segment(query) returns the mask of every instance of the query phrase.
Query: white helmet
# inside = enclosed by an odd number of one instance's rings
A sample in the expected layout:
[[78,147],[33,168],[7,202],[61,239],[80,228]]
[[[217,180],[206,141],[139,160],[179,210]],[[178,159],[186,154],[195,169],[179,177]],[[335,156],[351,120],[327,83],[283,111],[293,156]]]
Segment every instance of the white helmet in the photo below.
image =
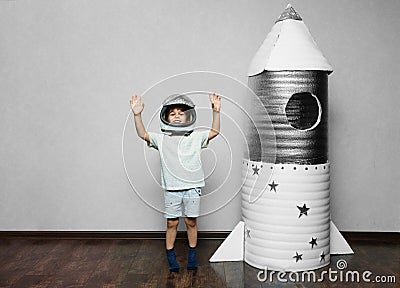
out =
[[[183,134],[190,133],[193,131],[196,119],[196,112],[194,108],[195,106],[194,102],[186,95],[182,94],[173,94],[164,100],[162,108],[160,112],[160,123],[161,131],[164,132],[174,134]],[[168,121],[168,113],[171,107],[175,106],[182,107],[185,112],[188,120],[184,123],[172,123]]]

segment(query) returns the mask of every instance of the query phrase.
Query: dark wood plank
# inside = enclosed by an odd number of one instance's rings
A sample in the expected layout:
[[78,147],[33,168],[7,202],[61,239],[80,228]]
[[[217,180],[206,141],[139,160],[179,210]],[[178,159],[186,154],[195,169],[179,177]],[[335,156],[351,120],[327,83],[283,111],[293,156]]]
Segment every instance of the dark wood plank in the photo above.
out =
[[240,261],[241,262],[225,262],[224,265],[226,281],[227,286],[232,288],[239,287],[244,287],[244,272],[243,267],[244,269],[244,263]]
[[74,248],[68,259],[54,277],[50,287],[83,287],[89,279],[99,262],[101,258],[103,258],[109,244],[107,241],[97,240],[81,240],[76,248]]
[[28,273],[27,271],[27,275],[53,275],[57,273],[65,264],[74,249],[79,246],[79,241],[72,241],[46,240],[47,245],[48,245],[46,253],[43,253],[37,262],[32,267]]
[[36,287],[40,288],[49,287],[52,281],[52,276],[40,275],[23,275],[14,285],[14,287]]
[[86,284],[85,287],[98,287],[99,283],[106,287],[111,287],[123,283],[128,272],[136,255],[138,250],[141,246],[142,240],[132,240],[128,241],[118,240],[112,240],[111,244],[108,249],[106,253],[99,263],[95,270]]
[[30,271],[34,266],[41,258],[46,256],[49,250],[51,250],[55,243],[48,243],[47,241],[39,240],[30,241],[28,240],[19,240],[21,244],[16,246],[14,253],[10,253],[8,258],[4,258],[0,264],[0,286],[15,285],[18,281],[21,278]]
[[[246,283],[246,287],[253,288],[261,288],[262,286],[262,282],[258,280],[258,276],[259,270],[254,268],[246,263],[244,263],[244,268],[243,266],[244,272],[244,283]],[[260,276],[264,276],[263,274]]]
[[[192,278],[192,287],[227,287],[225,278],[224,263],[210,263],[209,260],[219,246],[223,241],[221,240],[207,240],[199,239],[197,249],[197,256],[199,264],[199,267],[197,271],[193,271]],[[209,280],[214,279],[211,281]]]

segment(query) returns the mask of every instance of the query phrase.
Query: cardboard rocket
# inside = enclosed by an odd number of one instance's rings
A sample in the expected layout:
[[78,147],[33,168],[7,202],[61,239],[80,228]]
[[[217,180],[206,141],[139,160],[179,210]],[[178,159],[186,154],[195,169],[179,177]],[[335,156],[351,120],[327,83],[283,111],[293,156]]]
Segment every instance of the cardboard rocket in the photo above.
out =
[[[248,135],[249,145],[249,159],[244,159],[242,169],[243,182],[242,193],[242,222],[237,225],[233,231],[211,258],[210,262],[243,260],[256,268],[283,271],[301,271],[315,269],[330,264],[330,254],[347,254],[353,252],[330,219],[330,177],[328,155],[328,75],[332,72],[332,68],[319,49],[298,13],[289,5],[276,21],[271,31],[255,55],[249,67],[249,85],[260,99],[271,120],[272,125],[266,125],[256,107],[255,112],[255,127]],[[274,140],[275,148],[271,149],[271,139]]]

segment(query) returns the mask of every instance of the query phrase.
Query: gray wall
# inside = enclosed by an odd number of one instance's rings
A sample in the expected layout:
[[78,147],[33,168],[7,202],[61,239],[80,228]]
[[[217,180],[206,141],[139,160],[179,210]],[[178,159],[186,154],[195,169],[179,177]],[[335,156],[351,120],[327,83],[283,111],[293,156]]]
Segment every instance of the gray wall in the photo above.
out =
[[[287,3],[283,1],[70,1],[0,1],[0,230],[163,230],[165,225],[161,214],[143,202],[133,190],[126,176],[122,159],[122,146],[130,179],[147,199],[160,204],[161,190],[148,171],[153,170],[157,179],[157,152],[144,149],[144,143],[135,136],[131,118],[122,137],[129,110],[129,98],[132,93],[144,93],[146,105],[144,116],[146,125],[166,95],[144,92],[157,82],[173,75],[195,70],[206,70],[225,74],[247,83],[246,71],[251,59]],[[306,23],[319,46],[334,68],[329,80],[329,137],[331,169],[331,197],[332,217],[341,231],[400,231],[399,198],[400,177],[399,128],[399,61],[400,1],[323,1],[308,1],[290,1]],[[240,218],[240,198],[236,197],[224,207],[199,219],[200,230],[231,230]],[[217,155],[217,169],[208,182],[208,187],[218,187],[224,168],[230,160],[223,152],[225,143],[221,137],[210,143],[210,151],[203,154],[205,165],[213,166],[207,156]],[[227,140],[236,138],[237,131],[231,130],[228,115],[235,117],[235,107],[225,101],[222,129]],[[219,195],[230,194],[238,176],[219,187]],[[197,97],[198,102],[207,104],[206,98]],[[142,155],[149,156],[149,169]],[[206,124],[210,122],[206,113],[202,118]],[[235,161],[240,162],[240,155],[234,152]],[[173,86],[177,91],[181,88],[178,81]]]

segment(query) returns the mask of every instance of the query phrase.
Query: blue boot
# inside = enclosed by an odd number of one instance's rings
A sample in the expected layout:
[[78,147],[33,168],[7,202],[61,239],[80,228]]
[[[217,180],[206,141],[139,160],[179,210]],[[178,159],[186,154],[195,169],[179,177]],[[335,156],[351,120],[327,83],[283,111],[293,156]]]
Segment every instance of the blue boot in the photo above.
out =
[[177,261],[176,260],[176,255],[173,247],[172,249],[168,250],[166,250],[167,257],[169,265],[169,270],[172,272],[179,272],[179,265]]
[[196,247],[194,248],[189,247],[188,252],[188,260],[187,269],[190,270],[196,270],[198,268],[198,264],[196,254]]

